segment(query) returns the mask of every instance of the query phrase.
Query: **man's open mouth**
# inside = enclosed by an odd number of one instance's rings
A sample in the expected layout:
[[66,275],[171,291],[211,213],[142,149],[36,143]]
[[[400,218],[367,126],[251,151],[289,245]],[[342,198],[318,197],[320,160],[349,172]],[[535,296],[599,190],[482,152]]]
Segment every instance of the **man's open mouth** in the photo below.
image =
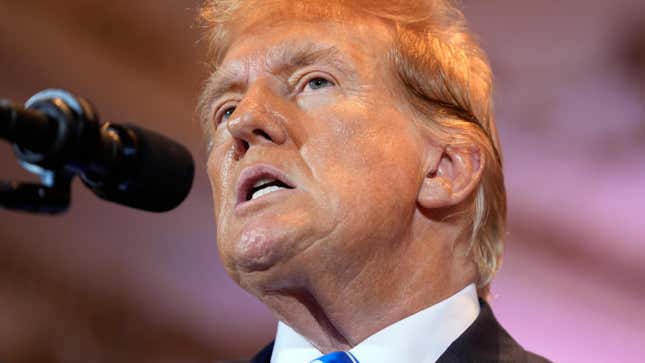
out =
[[259,198],[267,194],[284,189],[294,189],[282,182],[282,181],[270,178],[262,178],[256,182],[247,194],[246,201],[247,201]]
[[259,165],[243,170],[238,180],[237,197],[237,205],[260,198],[271,193],[295,188],[294,184],[290,182],[285,174],[276,168],[266,165]]

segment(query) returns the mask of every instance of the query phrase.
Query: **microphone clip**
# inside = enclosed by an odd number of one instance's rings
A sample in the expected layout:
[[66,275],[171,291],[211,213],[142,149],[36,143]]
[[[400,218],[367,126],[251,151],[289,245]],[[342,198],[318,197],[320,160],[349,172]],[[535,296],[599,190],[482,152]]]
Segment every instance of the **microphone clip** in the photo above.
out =
[[[72,150],[84,149],[86,143],[95,141],[91,135],[98,135],[99,124],[97,116],[89,102],[66,91],[57,89],[49,89],[37,93],[26,102],[24,108],[4,100],[0,101],[0,136],[13,142],[13,149],[20,165],[26,170],[40,177],[40,183],[0,181],[0,208],[43,214],[58,214],[67,211],[70,205],[72,180],[79,171],[65,161]],[[27,128],[42,130],[36,135],[26,132]],[[46,128],[42,126],[55,120],[54,127]],[[44,150],[42,145],[48,145]],[[40,127],[34,128],[37,123]]]

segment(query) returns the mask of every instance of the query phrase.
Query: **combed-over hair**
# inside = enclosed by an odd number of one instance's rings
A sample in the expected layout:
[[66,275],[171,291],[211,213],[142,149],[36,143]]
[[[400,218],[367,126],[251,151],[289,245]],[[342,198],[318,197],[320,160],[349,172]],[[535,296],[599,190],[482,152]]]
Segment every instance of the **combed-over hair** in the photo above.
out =
[[275,24],[296,19],[304,21],[341,21],[366,16],[378,17],[392,27],[394,38],[389,57],[395,75],[400,81],[412,107],[442,143],[455,146],[478,146],[482,154],[483,171],[481,182],[471,198],[464,215],[467,225],[463,232],[470,242],[469,250],[478,268],[478,288],[481,296],[487,296],[490,282],[501,265],[506,215],[506,197],[503,178],[501,150],[493,113],[492,90],[492,73],[486,56],[467,28],[464,17],[453,1],[447,0],[328,0],[323,2],[314,0],[291,1],[279,0],[206,0],[201,15],[207,26],[213,53],[212,57],[215,67],[220,64],[236,33],[265,20]]

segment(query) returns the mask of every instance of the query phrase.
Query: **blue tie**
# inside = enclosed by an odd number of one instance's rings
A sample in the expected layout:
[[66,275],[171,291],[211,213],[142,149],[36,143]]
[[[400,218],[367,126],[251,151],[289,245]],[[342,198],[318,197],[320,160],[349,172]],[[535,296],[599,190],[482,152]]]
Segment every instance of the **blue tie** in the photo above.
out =
[[360,363],[351,353],[347,352],[332,352],[316,359],[309,363]]

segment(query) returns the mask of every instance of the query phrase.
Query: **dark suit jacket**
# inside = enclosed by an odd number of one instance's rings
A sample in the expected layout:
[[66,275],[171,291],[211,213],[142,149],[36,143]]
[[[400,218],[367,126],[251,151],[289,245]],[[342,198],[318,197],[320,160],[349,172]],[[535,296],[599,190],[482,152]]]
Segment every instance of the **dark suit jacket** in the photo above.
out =
[[[479,315],[472,325],[453,342],[436,363],[464,363],[468,362],[485,363],[499,362],[504,363],[549,363],[547,359],[524,350],[504,329],[496,320],[489,305],[480,300],[481,310]],[[249,363],[269,363],[273,348],[272,342],[256,355]],[[292,362],[296,363],[307,363],[305,362]]]

